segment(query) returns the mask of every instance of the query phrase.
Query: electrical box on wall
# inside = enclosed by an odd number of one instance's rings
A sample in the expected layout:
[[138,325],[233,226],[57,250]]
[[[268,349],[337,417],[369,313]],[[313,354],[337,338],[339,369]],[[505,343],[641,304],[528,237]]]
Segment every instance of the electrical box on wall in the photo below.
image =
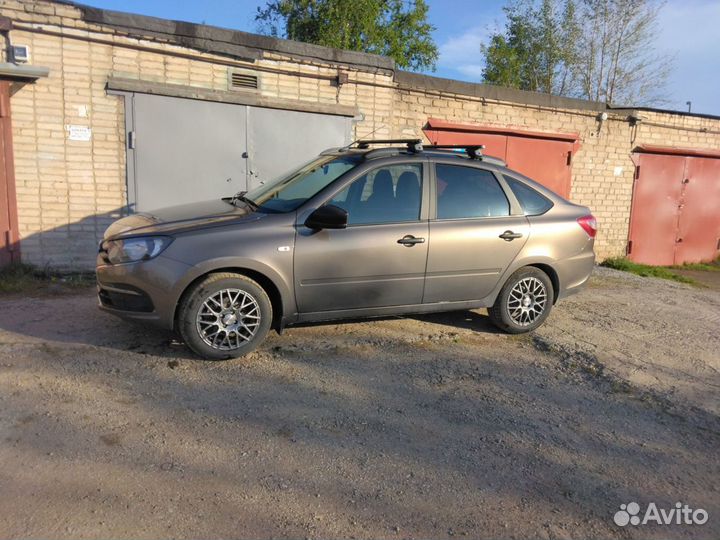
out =
[[13,45],[10,47],[12,59],[13,63],[28,63],[30,59],[30,54],[29,47],[25,45]]

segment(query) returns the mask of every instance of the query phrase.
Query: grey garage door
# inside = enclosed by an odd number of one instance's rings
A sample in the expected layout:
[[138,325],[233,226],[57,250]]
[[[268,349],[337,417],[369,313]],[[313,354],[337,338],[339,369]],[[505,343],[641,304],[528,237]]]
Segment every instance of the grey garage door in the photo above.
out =
[[134,210],[139,211],[228,196],[274,178],[307,161],[326,148],[349,143],[351,127],[351,117],[263,108],[137,93],[128,95],[126,102],[131,104],[127,120],[131,134],[128,138],[128,202]]

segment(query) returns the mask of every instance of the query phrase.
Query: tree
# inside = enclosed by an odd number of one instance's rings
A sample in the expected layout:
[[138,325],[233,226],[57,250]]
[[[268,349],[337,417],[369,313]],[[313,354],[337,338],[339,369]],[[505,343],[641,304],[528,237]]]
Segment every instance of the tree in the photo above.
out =
[[516,0],[504,9],[508,21],[503,32],[497,32],[491,36],[489,45],[481,47],[485,58],[483,77],[486,82],[528,90],[559,94],[566,94],[572,91],[574,82],[575,44],[577,43],[579,31],[574,0],[565,0],[560,11],[558,0],[542,0],[539,5],[529,0]]
[[416,70],[434,69],[438,58],[438,49],[431,36],[434,27],[427,22],[428,6],[424,0],[301,0],[271,0],[262,8],[257,8],[256,19],[261,33],[335,48],[372,53],[392,57],[399,67]]
[[653,45],[658,13],[663,4],[650,0],[580,0],[578,4],[573,0],[515,0],[505,10],[508,19],[503,30],[492,35],[488,45],[481,48],[485,57],[484,80],[490,83],[611,103],[660,103],[664,100],[662,91],[672,65],[671,59],[654,53]]
[[653,39],[657,32],[657,17],[663,3],[644,0],[584,0],[583,16],[586,22],[578,48],[577,72],[580,79],[582,97],[613,104],[662,103],[666,101],[663,89],[672,66],[672,58],[656,54],[653,47]]

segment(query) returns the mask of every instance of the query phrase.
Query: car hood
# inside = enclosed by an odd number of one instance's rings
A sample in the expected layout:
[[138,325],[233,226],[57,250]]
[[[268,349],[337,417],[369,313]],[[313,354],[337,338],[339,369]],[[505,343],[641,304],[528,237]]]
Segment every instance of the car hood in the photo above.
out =
[[236,206],[219,199],[169,207],[145,212],[141,212],[127,216],[116,221],[107,229],[104,235],[104,239],[121,236],[129,236],[139,234],[173,234],[196,229],[227,224],[233,222],[246,221],[260,219],[264,214],[256,212],[246,205]]

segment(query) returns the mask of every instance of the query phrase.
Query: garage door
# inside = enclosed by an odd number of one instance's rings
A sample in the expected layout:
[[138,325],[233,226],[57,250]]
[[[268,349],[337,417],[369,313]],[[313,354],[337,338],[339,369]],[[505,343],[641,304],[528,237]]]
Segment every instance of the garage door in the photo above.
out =
[[136,93],[127,95],[131,113],[126,119],[128,125],[128,200],[134,210],[139,211],[228,196],[274,178],[307,161],[329,147],[340,146],[350,141],[351,117],[273,109],[172,97]]
[[423,131],[433,144],[480,144],[485,145],[484,153],[505,160],[509,167],[537,181],[565,198],[569,197],[571,185],[571,171],[572,157],[578,148],[578,134],[554,134],[522,131],[495,127],[458,124],[430,119]]
[[628,257],[635,262],[656,265],[671,265],[714,260],[720,253],[720,154],[705,151],[647,146],[642,146],[634,156],[636,168],[631,215],[628,248]]
[[0,81],[0,267],[13,262],[19,262],[17,212],[13,158],[9,89],[11,84],[7,81]]

